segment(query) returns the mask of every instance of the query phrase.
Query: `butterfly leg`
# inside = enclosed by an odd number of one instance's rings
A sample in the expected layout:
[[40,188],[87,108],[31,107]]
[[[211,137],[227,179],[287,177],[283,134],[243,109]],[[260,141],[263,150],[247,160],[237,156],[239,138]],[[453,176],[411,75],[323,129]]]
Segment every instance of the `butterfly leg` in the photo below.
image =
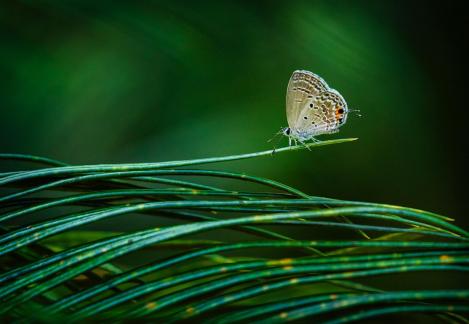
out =
[[281,130],[274,134],[275,135],[266,142],[271,142],[280,135],[283,134],[283,129],[285,128],[281,128]]
[[[284,128],[281,128],[281,130],[275,134],[272,138],[267,141],[267,142],[271,142],[280,135],[284,133]],[[279,141],[278,141],[274,144],[273,145],[273,149],[271,155],[273,155],[276,151],[276,145],[278,144],[280,140],[279,138]]]
[[311,149],[304,141],[300,140],[300,143],[306,148],[310,151],[311,151]]
[[297,139],[295,138],[293,138],[294,144],[296,147],[298,144]]

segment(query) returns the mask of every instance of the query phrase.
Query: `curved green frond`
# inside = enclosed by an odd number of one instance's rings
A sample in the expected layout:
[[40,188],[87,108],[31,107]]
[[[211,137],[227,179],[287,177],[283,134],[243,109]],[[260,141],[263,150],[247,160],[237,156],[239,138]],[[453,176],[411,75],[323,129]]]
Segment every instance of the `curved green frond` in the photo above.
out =
[[[274,152],[269,150],[255,153],[182,161],[128,164],[109,164],[74,166],[45,158],[18,154],[0,154],[0,160],[20,160],[40,168],[24,171],[1,170],[0,181],[0,299],[0,317],[6,321],[29,320],[43,321],[46,313],[49,319],[71,321],[93,320],[198,321],[216,323],[256,321],[272,322],[302,319],[340,323],[404,312],[428,312],[442,318],[464,320],[469,294],[467,287],[442,286],[433,285],[434,278],[457,278],[463,283],[469,270],[469,233],[453,223],[449,217],[413,208],[370,202],[342,200],[308,194],[275,180],[230,171],[180,168],[189,166],[267,156]],[[385,287],[397,280],[403,280],[416,273],[423,288],[405,291]],[[310,148],[351,141],[355,139],[342,139],[309,144]],[[305,148],[305,146],[276,149],[275,154]]]

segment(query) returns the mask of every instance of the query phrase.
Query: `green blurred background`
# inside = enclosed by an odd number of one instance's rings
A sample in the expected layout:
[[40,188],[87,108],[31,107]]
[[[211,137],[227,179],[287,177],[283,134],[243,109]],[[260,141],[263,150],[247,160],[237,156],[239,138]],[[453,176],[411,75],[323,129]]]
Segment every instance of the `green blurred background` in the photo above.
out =
[[360,109],[363,117],[350,116],[341,133],[321,138],[360,137],[357,142],[245,161],[220,165],[216,167],[247,172],[281,181],[315,195],[398,204],[430,210],[457,218],[460,225],[468,225],[462,176],[465,172],[464,110],[465,77],[461,70],[466,60],[462,48],[467,33],[463,7],[451,2],[365,1],[12,1],[1,1],[0,12],[0,151],[41,155],[73,163],[136,162],[205,157],[250,152],[271,148],[266,141],[286,123],[284,102],[287,83],[293,69],[308,69],[320,75],[343,94],[352,109]]

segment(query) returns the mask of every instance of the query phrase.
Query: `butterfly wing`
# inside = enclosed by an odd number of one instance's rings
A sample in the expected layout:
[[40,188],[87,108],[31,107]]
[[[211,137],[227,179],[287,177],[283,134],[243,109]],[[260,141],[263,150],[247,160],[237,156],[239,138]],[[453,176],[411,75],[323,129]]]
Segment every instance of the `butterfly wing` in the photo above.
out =
[[298,120],[302,108],[304,108],[307,102],[323,92],[329,89],[328,85],[322,78],[311,72],[303,70],[298,70],[293,72],[288,84],[286,99],[286,111],[287,119],[290,129],[296,128],[296,123]]
[[334,133],[346,122],[348,111],[347,105],[343,97],[335,89],[329,89],[320,93],[316,96],[312,98],[308,98],[301,106],[299,110],[300,112],[294,124],[297,131],[304,138],[310,138],[321,134]]

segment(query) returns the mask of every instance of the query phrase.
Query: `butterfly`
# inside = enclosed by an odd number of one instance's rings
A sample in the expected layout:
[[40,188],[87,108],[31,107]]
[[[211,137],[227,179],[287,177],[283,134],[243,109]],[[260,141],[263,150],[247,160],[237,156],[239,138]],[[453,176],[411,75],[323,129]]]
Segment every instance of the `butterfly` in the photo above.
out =
[[319,76],[311,72],[304,70],[298,70],[293,72],[288,84],[286,98],[286,114],[288,123],[288,127],[281,130],[284,135],[288,137],[290,146],[293,139],[296,145],[298,140],[302,145],[306,141],[312,140],[317,141],[315,137],[322,134],[330,134],[338,132],[340,127],[346,123],[349,110],[345,101],[341,94],[334,89],[330,88],[324,80]]

